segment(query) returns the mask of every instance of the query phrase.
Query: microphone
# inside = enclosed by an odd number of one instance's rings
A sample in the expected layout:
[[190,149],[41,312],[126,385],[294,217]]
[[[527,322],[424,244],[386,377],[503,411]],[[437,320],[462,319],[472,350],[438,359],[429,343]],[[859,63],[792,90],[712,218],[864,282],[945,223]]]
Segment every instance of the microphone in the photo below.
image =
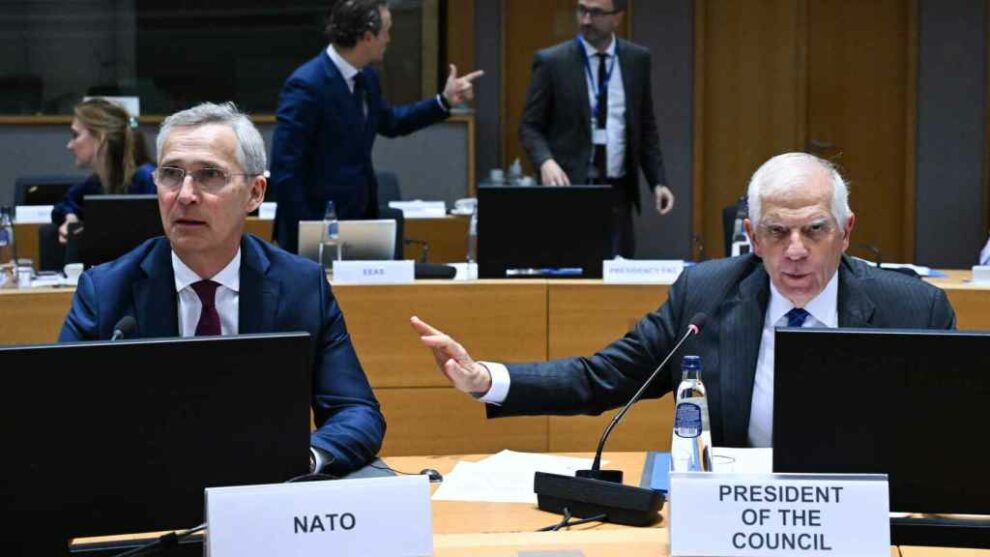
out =
[[135,331],[137,324],[133,316],[126,315],[120,319],[115,326],[110,340],[111,342],[116,341],[131,335]]
[[612,431],[630,409],[643,395],[660,372],[690,336],[699,334],[707,318],[705,313],[697,313],[692,318],[685,333],[632,397],[613,418],[605,429],[598,445],[591,470],[578,470],[575,477],[537,472],[534,481],[534,490],[538,496],[538,507],[542,510],[581,517],[606,515],[603,521],[633,525],[648,525],[654,521],[664,497],[661,493],[648,489],[623,485],[621,470],[600,470],[601,459],[605,443]]

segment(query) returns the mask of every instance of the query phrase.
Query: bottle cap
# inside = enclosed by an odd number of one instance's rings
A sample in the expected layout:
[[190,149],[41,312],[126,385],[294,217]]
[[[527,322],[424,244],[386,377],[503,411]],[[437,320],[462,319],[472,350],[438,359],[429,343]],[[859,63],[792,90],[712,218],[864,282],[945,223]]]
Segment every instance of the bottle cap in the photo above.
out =
[[695,370],[700,370],[702,365],[701,357],[697,355],[687,355],[683,357],[682,364],[682,370],[692,369]]

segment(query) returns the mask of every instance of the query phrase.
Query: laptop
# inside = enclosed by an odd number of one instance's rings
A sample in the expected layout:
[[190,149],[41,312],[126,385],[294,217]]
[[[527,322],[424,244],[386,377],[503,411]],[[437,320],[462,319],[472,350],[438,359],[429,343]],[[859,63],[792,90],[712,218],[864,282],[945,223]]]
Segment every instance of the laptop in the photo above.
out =
[[[396,245],[396,221],[391,219],[379,219],[377,220],[342,220],[338,222],[338,240],[343,250],[341,258],[347,260],[394,260]],[[319,262],[319,248],[322,236],[323,221],[299,221],[299,230],[298,255]]]
[[[776,330],[774,385],[773,471],[803,473],[886,473],[889,477],[891,512],[909,513],[990,515],[990,482],[986,481],[990,462],[985,446],[987,409],[990,403],[990,333],[953,331],[797,328]],[[946,521],[892,520],[893,543],[905,545],[944,545],[990,547],[990,517],[984,515],[982,524],[961,525]]]
[[312,376],[310,336],[306,333],[277,334],[74,343],[0,348],[0,365],[9,384],[0,391],[0,434],[5,448],[0,463],[0,496],[5,536],[0,537],[0,555],[64,555],[70,538],[190,528],[204,521],[204,489],[208,487],[281,482],[308,472]]

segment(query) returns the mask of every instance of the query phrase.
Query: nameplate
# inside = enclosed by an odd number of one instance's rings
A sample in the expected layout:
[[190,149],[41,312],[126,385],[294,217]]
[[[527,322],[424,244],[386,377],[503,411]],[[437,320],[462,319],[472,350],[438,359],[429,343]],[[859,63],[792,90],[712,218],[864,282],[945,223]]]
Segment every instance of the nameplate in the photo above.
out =
[[433,552],[429,481],[425,475],[396,477],[217,488],[206,489],[207,556],[217,557],[324,556],[358,556],[377,555],[400,556],[428,556]]
[[51,222],[51,214],[53,209],[53,205],[39,205],[35,206],[16,206],[14,218],[15,223],[23,223],[46,224]]
[[603,260],[603,279],[605,283],[619,284],[642,283],[673,284],[683,270],[685,263],[681,260],[622,260]]
[[333,261],[333,282],[341,284],[396,284],[413,283],[415,279],[415,263],[411,260],[403,261]]
[[784,555],[821,556],[890,556],[890,537],[888,483],[886,475],[819,475],[785,474],[757,475],[671,472],[670,511],[670,540],[672,557],[704,555],[720,557]]

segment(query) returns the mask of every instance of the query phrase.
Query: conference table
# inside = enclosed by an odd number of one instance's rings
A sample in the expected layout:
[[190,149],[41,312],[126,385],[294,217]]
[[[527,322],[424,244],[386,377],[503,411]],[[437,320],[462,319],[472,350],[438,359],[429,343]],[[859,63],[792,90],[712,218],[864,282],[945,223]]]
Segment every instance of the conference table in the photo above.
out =
[[[612,415],[563,417],[557,416],[521,417],[487,420],[481,404],[452,389],[407,322],[414,314],[457,338],[476,359],[512,362],[540,361],[576,355],[589,355],[629,330],[642,315],[662,305],[670,286],[654,284],[615,285],[596,280],[523,280],[423,281],[402,285],[333,285],[333,290],[341,307],[356,350],[389,424],[382,455],[402,455],[491,453],[505,448],[541,452],[593,451],[599,434]],[[54,343],[74,293],[70,288],[0,290],[0,344]],[[623,451],[668,450],[673,410],[670,397],[638,403],[609,441],[609,449]],[[990,329],[990,287],[969,283],[969,271],[949,271],[948,277],[929,281],[944,289],[956,310],[960,329]]]
[[[662,509],[660,521],[649,527],[632,527],[601,523],[589,523],[554,532],[535,532],[541,528],[560,522],[560,516],[538,510],[533,504],[450,501],[432,501],[432,527],[434,534],[434,556],[439,557],[517,557],[522,552],[559,552],[563,555],[643,557],[667,556],[670,551],[667,523],[667,505]],[[477,461],[488,455],[468,455],[422,456],[398,456],[385,458],[387,465],[400,472],[415,473],[424,468],[432,468],[448,475],[459,460]],[[971,557],[989,557],[990,550],[901,546],[891,548],[890,556]],[[638,484],[643,469],[645,454],[641,452],[607,452],[604,457],[609,463],[609,467],[623,470],[627,483]],[[79,548],[90,547],[110,541],[151,539],[161,533],[151,535],[80,539],[76,542]],[[590,453],[571,453],[571,456],[591,457]]]

